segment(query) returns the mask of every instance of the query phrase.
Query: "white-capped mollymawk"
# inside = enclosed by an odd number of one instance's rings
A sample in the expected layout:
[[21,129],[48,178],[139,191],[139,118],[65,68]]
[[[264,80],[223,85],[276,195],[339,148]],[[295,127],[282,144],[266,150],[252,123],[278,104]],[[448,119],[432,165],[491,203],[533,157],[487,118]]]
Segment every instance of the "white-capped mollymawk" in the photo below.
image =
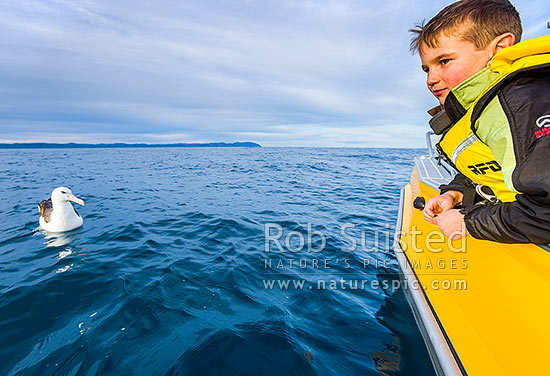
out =
[[60,232],[69,231],[82,226],[83,220],[79,213],[75,210],[69,201],[75,202],[81,205],[84,205],[84,201],[76,197],[72,194],[71,190],[65,187],[58,187],[52,191],[51,197],[50,199],[41,201],[38,206],[40,212],[39,223],[41,228],[50,232]]

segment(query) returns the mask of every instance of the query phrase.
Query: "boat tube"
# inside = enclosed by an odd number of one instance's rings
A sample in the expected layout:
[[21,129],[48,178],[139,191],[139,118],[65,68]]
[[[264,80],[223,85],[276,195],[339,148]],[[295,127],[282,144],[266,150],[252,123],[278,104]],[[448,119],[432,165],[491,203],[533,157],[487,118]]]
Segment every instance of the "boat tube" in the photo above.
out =
[[547,360],[550,335],[550,251],[549,247],[530,244],[505,244],[481,240],[468,236],[460,240],[451,241],[442,234],[436,226],[424,220],[421,208],[431,198],[439,195],[439,185],[448,183],[454,176],[456,172],[436,156],[431,145],[429,132],[427,136],[429,155],[416,157],[410,182],[402,189],[394,243],[394,250],[399,266],[402,286],[423,337],[437,375],[495,375],[550,374],[550,364]]

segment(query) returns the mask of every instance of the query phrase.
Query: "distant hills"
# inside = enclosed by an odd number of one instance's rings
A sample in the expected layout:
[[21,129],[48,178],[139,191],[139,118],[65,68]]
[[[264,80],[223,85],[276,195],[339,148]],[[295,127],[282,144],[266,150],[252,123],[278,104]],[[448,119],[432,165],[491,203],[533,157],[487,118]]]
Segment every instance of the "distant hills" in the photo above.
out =
[[219,142],[213,143],[184,143],[162,144],[151,144],[139,143],[135,144],[123,143],[107,143],[93,144],[71,143],[60,144],[56,143],[0,143],[0,149],[14,149],[29,148],[33,149],[54,148],[135,148],[172,147],[262,147],[261,145],[253,142],[235,142],[231,143]]

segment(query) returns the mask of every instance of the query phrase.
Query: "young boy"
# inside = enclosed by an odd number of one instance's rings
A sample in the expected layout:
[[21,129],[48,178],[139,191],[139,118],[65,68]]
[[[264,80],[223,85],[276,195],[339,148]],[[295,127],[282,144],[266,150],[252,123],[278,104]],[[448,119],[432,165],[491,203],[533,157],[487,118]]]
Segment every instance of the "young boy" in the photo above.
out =
[[[550,70],[550,36],[538,38],[519,43],[522,32],[520,16],[508,0],[462,0],[448,6],[426,24],[410,31],[416,34],[411,44],[411,49],[419,52],[423,69],[427,74],[427,88],[436,96],[441,105],[430,111],[431,115],[440,110],[429,123],[435,133],[442,135],[437,147],[443,157],[460,172],[451,183],[440,187],[442,194],[428,201],[424,210],[425,220],[436,224],[445,235],[459,238],[469,233],[476,238],[509,243],[528,243],[546,244],[550,242],[550,170],[545,167],[550,161]],[[473,205],[461,211],[452,208],[462,201],[465,191],[471,182],[491,188],[499,200],[494,205]]]

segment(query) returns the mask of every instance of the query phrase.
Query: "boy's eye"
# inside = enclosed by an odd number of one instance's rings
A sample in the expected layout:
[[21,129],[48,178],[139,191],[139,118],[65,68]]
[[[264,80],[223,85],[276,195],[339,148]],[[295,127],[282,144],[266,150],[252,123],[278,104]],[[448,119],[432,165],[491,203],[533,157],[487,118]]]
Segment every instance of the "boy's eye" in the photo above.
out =
[[425,66],[422,66],[422,70],[426,73],[430,72],[429,71],[429,68]]
[[440,59],[440,64],[442,65],[446,65],[449,61],[450,63],[450,59],[442,59],[441,61]]

